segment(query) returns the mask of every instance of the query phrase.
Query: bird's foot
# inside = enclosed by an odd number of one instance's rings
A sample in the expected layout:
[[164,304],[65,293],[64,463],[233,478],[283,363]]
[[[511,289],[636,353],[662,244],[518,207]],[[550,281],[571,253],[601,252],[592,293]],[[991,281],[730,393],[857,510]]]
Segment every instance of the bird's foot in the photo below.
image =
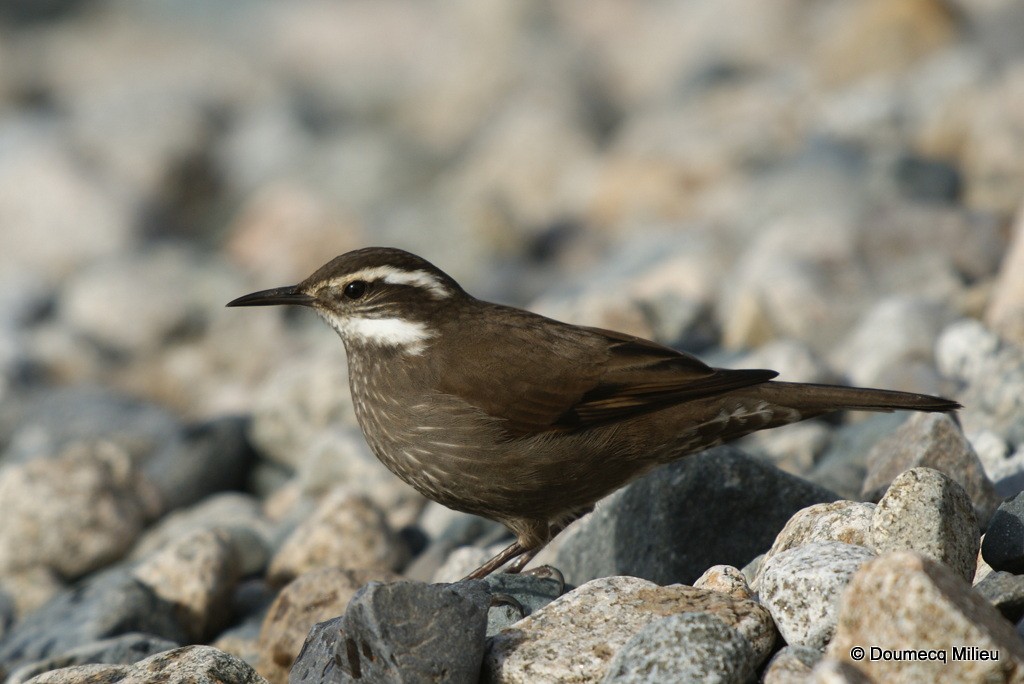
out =
[[558,584],[558,593],[559,597],[564,591],[566,585],[564,575],[561,571],[554,567],[549,565],[544,565],[522,571],[521,574],[535,577],[543,579],[554,579]]

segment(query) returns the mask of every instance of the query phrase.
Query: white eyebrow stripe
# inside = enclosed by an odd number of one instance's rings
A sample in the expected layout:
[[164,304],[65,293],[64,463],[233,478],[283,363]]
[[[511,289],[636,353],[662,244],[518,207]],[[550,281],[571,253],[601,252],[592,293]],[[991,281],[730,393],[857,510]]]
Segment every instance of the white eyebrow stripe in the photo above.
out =
[[417,286],[427,290],[435,299],[442,299],[451,296],[452,292],[442,281],[432,274],[423,270],[407,271],[389,266],[374,266],[325,282],[325,286],[336,286],[357,280],[362,280],[368,282],[378,280],[389,284]]

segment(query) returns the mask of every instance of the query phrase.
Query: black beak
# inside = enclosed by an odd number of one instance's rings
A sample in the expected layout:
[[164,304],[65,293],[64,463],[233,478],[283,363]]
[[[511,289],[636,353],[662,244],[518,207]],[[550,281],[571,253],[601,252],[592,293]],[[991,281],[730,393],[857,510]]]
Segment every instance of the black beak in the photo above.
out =
[[312,306],[316,299],[312,296],[298,291],[297,286],[288,286],[260,291],[245,295],[233,300],[225,306],[230,307],[253,306],[286,305]]

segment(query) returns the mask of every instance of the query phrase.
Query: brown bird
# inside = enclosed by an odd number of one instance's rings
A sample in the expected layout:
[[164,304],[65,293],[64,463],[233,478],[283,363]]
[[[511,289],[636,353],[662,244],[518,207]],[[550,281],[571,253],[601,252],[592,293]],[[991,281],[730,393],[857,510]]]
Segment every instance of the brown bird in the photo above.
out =
[[468,576],[482,578],[516,558],[509,571],[517,572],[566,525],[592,509],[595,502],[657,466],[759,430],[780,426],[841,409],[873,411],[912,410],[945,412],[961,408],[956,402],[933,396],[875,389],[774,381],[775,371],[756,369],[732,370],[709,367],[697,358],[650,341],[612,331],[568,324],[512,307],[481,301],[466,293],[450,276],[418,256],[396,249],[374,247],[349,252],[330,261],[298,285],[260,291],[233,300],[228,306],[295,305],[311,307],[339,333],[347,352],[350,386],[357,417],[368,445],[383,464],[426,497],[451,508],[502,522],[516,535],[516,541]]

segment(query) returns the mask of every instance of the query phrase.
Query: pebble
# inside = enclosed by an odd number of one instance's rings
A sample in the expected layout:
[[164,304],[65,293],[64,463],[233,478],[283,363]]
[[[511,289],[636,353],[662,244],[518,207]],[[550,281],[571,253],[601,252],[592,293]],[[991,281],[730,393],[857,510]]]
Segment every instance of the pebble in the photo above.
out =
[[768,609],[787,644],[823,649],[834,635],[840,597],[851,577],[863,563],[874,557],[874,553],[864,547],[840,542],[828,541],[810,543],[778,553],[766,560],[761,569],[758,587],[760,601]]
[[804,476],[808,480],[837,493],[845,500],[859,500],[867,470],[867,457],[873,446],[880,440],[888,436],[905,421],[905,417],[898,412],[887,414],[874,414],[858,422],[843,426],[833,432],[829,445],[817,461],[815,468]]
[[994,515],[986,532],[981,551],[985,561],[994,569],[1024,575],[1024,491],[1001,504]]
[[[533,566],[547,564],[560,568],[569,584],[580,585],[594,578],[617,575],[631,575],[661,584],[694,582],[709,566],[725,563],[740,567],[768,548],[793,513],[813,503],[835,500],[835,494],[760,462],[731,447],[722,447],[685,458],[655,471],[605,500],[592,514],[570,527],[533,561]],[[743,521],[744,535],[733,534],[736,521]]]
[[235,589],[243,573],[242,555],[237,549],[245,540],[227,530],[207,530],[177,539],[162,550],[149,557],[134,569],[133,574],[136,579],[150,588],[156,596],[174,606],[179,622],[188,629],[190,639],[195,642],[207,641],[227,626],[231,618],[231,600]]
[[289,678],[289,682],[346,682],[363,680],[378,682],[433,681],[473,684],[479,680],[481,663],[484,653],[489,595],[480,582],[429,585],[405,581],[385,584],[373,582],[359,590],[352,599],[343,618],[318,625],[311,633],[296,661]]
[[822,658],[821,650],[805,646],[793,645],[786,645],[775,654],[766,666],[762,679],[762,684],[806,684],[809,680],[812,671],[815,666]]
[[57,656],[23,666],[12,672],[6,681],[7,684],[21,684],[38,675],[62,668],[92,664],[114,664],[129,665],[153,655],[178,648],[180,644],[170,640],[135,632],[83,645],[69,650]]
[[[827,657],[855,665],[874,681],[1016,681],[1024,676],[1024,644],[1009,623],[956,572],[944,565],[912,551],[900,551],[885,554],[863,565],[851,580],[842,596],[836,633],[827,650]],[[947,653],[947,661],[870,658],[855,661],[850,650],[857,646],[867,648],[872,645],[895,651],[925,648]],[[964,647],[998,653],[998,659],[952,658],[951,649]]]
[[159,653],[131,665],[82,665],[65,668],[42,674],[30,680],[27,684],[76,684],[84,681],[107,682],[127,682],[146,684],[264,684],[264,680],[244,661],[209,646],[193,645]]
[[929,468],[914,468],[903,473],[896,478],[876,507],[872,521],[872,546],[878,554],[901,550],[911,550],[944,564],[969,583],[974,575],[980,540],[977,523],[971,503],[965,491],[954,481],[940,472]]
[[1019,575],[1000,571],[992,571],[981,580],[974,583],[974,589],[999,610],[1006,619],[1016,623],[1024,616],[1024,577]]
[[754,595],[742,571],[732,566],[724,565],[716,565],[705,571],[692,585],[696,588],[710,590],[727,595],[735,599],[753,599]]
[[842,500],[829,503],[814,504],[795,513],[780,532],[765,556],[764,561],[786,551],[816,542],[838,542],[872,549],[871,532],[872,521],[876,508],[874,504],[863,502]]
[[123,557],[148,522],[159,510],[158,498],[151,483],[141,474],[129,455],[113,444],[100,442],[73,445],[55,459],[38,459],[0,469],[0,518],[6,522],[0,529],[0,574],[41,566],[52,569],[63,577],[74,579]]
[[862,497],[877,500],[893,480],[901,473],[915,467],[922,466],[938,470],[958,483],[971,497],[980,525],[984,527],[1001,500],[973,448],[954,419],[948,414],[918,413],[911,416],[898,430],[875,445],[868,457],[868,473],[862,489]]
[[382,511],[367,498],[344,488],[338,488],[323,498],[312,515],[298,526],[284,541],[271,560],[267,576],[271,582],[281,584],[309,570],[321,567],[337,567],[345,569],[368,569],[395,570],[405,562],[408,552],[400,538],[388,526]]
[[650,623],[630,638],[610,663],[601,684],[636,684],[655,681],[697,681],[724,684],[743,684],[751,679],[757,664],[753,650],[745,637],[713,614],[702,612],[690,612],[669,616]]
[[114,569],[93,575],[74,587],[61,592],[43,606],[21,618],[0,645],[0,677],[26,664],[58,656],[80,646],[131,632],[141,632],[179,643],[187,642],[186,628],[179,623],[174,608],[133,577],[127,568]]
[[754,601],[734,599],[721,593],[680,585],[660,587],[640,578],[618,576],[594,580],[572,591],[493,637],[484,661],[484,675],[489,681],[506,683],[548,681],[576,682],[597,681],[606,675],[615,656],[631,638],[646,626],[670,615],[699,612],[710,613],[741,634],[750,645],[755,666],[767,658],[776,637],[769,613]]
[[372,581],[381,582],[395,582],[400,578],[389,571],[371,570],[343,570],[335,568],[322,568],[308,571],[300,575],[283,588],[269,608],[259,633],[257,648],[259,654],[258,671],[272,684],[287,684],[289,671],[296,659],[311,628],[317,623],[344,614],[350,600],[361,587]]
[[266,567],[268,548],[274,535],[274,527],[261,512],[259,499],[241,492],[228,491],[209,496],[193,505],[170,512],[148,528],[140,537],[132,549],[130,557],[136,560],[141,560],[181,539],[201,532],[215,530],[230,530],[230,534],[240,542],[250,540],[246,543],[235,543],[235,549],[240,555],[245,574],[260,573]]

